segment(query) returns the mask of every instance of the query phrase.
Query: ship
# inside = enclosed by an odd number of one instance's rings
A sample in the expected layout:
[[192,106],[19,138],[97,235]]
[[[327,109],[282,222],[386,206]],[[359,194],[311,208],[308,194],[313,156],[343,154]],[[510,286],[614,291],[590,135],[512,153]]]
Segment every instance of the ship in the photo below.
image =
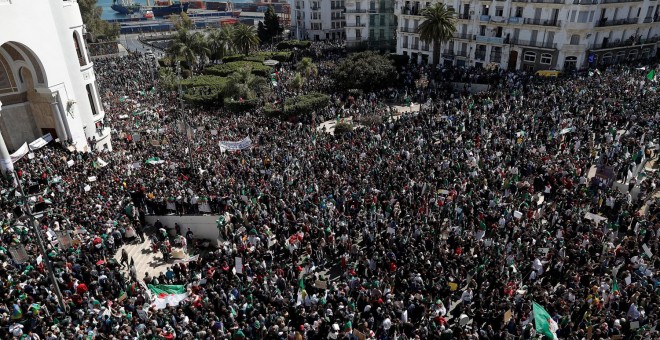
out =
[[120,14],[127,15],[133,14],[140,11],[140,6],[139,4],[135,4],[132,0],[113,0],[113,2],[111,6],[112,9]]
[[[157,1],[151,8],[152,13],[156,17],[161,17],[180,14],[183,12],[187,12],[190,4],[189,2],[183,2],[179,1],[175,3],[171,1]],[[149,7],[150,1],[147,1]]]

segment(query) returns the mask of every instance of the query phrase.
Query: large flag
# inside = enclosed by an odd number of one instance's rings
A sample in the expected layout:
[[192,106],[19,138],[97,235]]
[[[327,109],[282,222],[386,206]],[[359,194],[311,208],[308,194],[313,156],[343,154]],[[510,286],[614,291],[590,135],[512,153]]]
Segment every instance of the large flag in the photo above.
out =
[[546,310],[540,305],[533,301],[533,313],[536,331],[552,339],[557,339],[556,330],[557,332],[558,327],[557,323],[553,320]]
[[616,279],[613,279],[612,290],[612,294],[614,294],[619,295],[620,293],[618,285]]
[[188,295],[184,286],[182,285],[148,285],[149,289],[154,296],[152,305],[157,309],[163,309],[167,307],[167,305],[172,306],[176,306],[182,301],[186,299]]
[[649,81],[653,81],[655,78],[656,74],[655,69],[651,69],[647,74],[646,77]]

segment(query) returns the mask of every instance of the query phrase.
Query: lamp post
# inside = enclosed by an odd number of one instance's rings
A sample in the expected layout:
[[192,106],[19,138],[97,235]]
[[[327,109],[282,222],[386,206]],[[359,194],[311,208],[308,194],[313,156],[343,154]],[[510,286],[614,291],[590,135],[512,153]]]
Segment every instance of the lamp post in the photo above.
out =
[[59,285],[55,276],[53,267],[45,248],[39,228],[39,224],[36,220],[29,203],[29,197],[25,195],[22,183],[18,177],[14,170],[13,176],[18,184],[18,188],[21,194],[22,204],[29,219],[30,227],[35,233],[37,239],[37,243],[44,262],[45,262],[47,269],[49,278],[55,292],[56,298],[57,296],[59,306],[64,313],[68,309],[64,302],[62,294],[59,288]]
[[192,172],[194,168],[193,160],[191,144],[190,139],[191,137],[188,132],[189,125],[186,113],[183,107],[183,92],[181,82],[181,64],[180,60],[177,64],[177,72],[178,88],[179,110],[180,117],[183,123],[183,128],[187,143],[188,154],[189,158],[189,165]]

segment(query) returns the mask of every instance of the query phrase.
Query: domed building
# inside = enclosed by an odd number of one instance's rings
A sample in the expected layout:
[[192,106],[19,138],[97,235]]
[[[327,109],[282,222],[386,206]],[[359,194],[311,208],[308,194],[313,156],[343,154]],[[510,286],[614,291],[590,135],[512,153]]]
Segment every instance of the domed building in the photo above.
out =
[[83,38],[84,28],[77,2],[73,0],[0,0],[0,165],[4,171],[12,167],[10,154],[42,137],[64,143],[72,150],[89,151],[88,141],[96,140],[95,150],[111,149],[110,129],[103,127],[104,111],[95,77],[94,69]]

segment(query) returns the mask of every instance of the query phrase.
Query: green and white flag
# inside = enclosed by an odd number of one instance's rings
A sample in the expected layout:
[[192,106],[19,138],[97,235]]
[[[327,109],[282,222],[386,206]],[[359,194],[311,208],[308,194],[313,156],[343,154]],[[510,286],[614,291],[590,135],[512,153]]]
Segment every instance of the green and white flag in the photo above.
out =
[[652,69],[647,73],[646,78],[650,81],[654,81],[656,74],[655,69]]
[[158,309],[164,309],[167,305],[172,306],[176,306],[182,301],[188,298],[188,293],[183,285],[147,285],[153,296],[153,301],[152,306]]
[[552,339],[557,339],[556,331],[558,330],[558,325],[551,317],[548,313],[542,306],[535,302],[533,302],[533,314],[535,326],[537,333],[542,334]]
[[153,157],[148,159],[144,162],[147,164],[161,164],[165,162],[166,161],[159,159],[161,158],[155,157]]

